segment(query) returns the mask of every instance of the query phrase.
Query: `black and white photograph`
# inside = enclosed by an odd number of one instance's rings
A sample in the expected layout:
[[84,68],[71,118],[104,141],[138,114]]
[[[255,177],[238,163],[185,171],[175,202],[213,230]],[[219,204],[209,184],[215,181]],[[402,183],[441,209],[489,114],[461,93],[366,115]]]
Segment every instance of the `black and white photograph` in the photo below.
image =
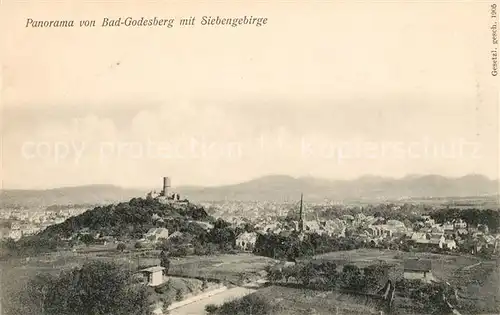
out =
[[38,0],[0,0],[0,315],[500,315],[500,234],[498,24],[496,1],[310,1]]

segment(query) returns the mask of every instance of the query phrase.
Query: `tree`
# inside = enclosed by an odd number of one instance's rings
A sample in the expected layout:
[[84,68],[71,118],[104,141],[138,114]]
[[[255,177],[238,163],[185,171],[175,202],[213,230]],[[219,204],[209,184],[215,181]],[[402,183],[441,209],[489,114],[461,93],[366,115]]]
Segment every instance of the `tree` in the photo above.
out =
[[284,276],[282,270],[279,268],[271,268],[273,267],[269,268],[267,273],[267,277],[270,282],[278,282],[282,280]]
[[16,309],[12,312],[15,314],[34,315],[46,314],[45,309],[44,300],[48,290],[56,279],[50,275],[41,274],[36,276],[29,280],[25,290],[23,290],[13,297],[17,299],[17,303],[13,303]]
[[359,290],[362,286],[362,275],[360,269],[356,265],[352,265],[348,264],[344,265],[340,279],[340,284],[343,289],[354,290]]
[[86,246],[88,246],[94,242],[95,240],[93,236],[89,234],[85,234],[81,236],[80,239]]
[[203,279],[202,286],[202,291],[205,291],[208,287],[208,283],[207,279]]
[[121,252],[122,252],[126,249],[126,245],[123,243],[119,243],[117,246],[117,250]]
[[170,265],[170,260],[167,252],[163,250],[162,250],[160,254],[160,266],[165,267],[164,274],[168,274],[169,269]]
[[335,287],[339,276],[337,270],[337,266],[335,262],[327,261],[321,265],[322,273],[323,271],[323,276],[327,282],[327,283],[329,287]]
[[210,314],[214,314],[218,309],[218,307],[214,304],[209,304],[205,306],[205,309],[206,313]]
[[27,291],[31,296],[31,300],[25,300],[25,308],[36,310],[38,315],[51,315],[55,314],[68,315],[93,315],[97,314],[104,315],[130,314],[135,315],[149,315],[150,307],[146,285],[133,284],[132,272],[113,263],[97,261],[85,264],[79,268],[63,272],[57,277],[35,277],[28,285]]
[[136,249],[140,249],[144,247],[143,246],[142,243],[138,241],[139,242],[136,242],[134,246]]
[[182,301],[183,297],[183,293],[181,289],[178,289],[176,292],[176,293],[175,297],[176,301]]
[[318,273],[315,268],[315,266],[311,263],[306,263],[300,270],[298,275],[298,279],[304,286],[308,286],[313,279],[317,277]]
[[364,283],[368,289],[371,289],[378,288],[382,282],[386,282],[387,279],[388,281],[388,267],[383,265],[384,264],[374,264],[364,268]]

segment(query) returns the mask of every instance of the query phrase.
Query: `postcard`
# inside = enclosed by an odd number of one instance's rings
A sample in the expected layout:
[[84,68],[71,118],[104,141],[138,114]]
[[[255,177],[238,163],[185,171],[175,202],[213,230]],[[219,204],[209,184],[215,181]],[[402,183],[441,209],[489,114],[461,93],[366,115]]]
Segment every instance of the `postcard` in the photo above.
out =
[[0,0],[0,126],[0,315],[140,315],[163,314],[179,315],[398,314],[500,314],[499,115],[498,42],[498,2],[494,1],[112,1]]

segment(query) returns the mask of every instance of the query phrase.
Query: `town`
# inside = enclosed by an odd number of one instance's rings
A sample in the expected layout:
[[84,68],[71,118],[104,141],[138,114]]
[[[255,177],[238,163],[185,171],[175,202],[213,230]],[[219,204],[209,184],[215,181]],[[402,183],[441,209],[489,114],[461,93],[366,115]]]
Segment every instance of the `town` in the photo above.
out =
[[[132,272],[132,277],[149,288],[148,310],[158,314],[229,314],[249,303],[256,303],[267,310],[263,314],[281,314],[273,306],[279,301],[283,312],[292,300],[265,300],[277,292],[297,298],[299,292],[313,292],[332,295],[330,304],[317,306],[319,311],[334,307],[344,309],[357,308],[359,313],[377,313],[420,314],[435,309],[442,313],[470,311],[478,296],[469,296],[471,283],[466,283],[479,273],[494,274],[500,237],[498,211],[489,209],[457,209],[446,207],[388,203],[361,205],[346,205],[338,202],[308,203],[301,194],[296,201],[272,202],[238,202],[224,201],[195,204],[171,189],[170,178],[164,177],[160,192],[153,191],[124,203],[98,206],[91,210],[67,207],[54,207],[40,211],[3,211],[3,237],[2,256],[6,262],[15,260],[19,267],[37,265],[57,271],[80,265],[83,258],[102,263],[121,262]],[[483,311],[494,307],[484,296],[480,306]],[[431,304],[422,303],[424,298],[435,299]],[[300,302],[314,308],[314,303]],[[87,268],[101,268],[91,264]]]

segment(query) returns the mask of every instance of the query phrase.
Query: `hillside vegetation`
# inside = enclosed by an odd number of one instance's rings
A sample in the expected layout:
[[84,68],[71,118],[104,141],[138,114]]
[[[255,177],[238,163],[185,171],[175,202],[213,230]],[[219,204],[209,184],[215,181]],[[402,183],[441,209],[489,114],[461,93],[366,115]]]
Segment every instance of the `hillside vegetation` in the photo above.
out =
[[[22,238],[16,242],[10,241],[5,244],[5,249],[11,253],[22,254],[30,254],[52,250],[69,245],[82,234],[97,236],[109,236],[119,239],[139,239],[152,227],[164,227],[172,231],[188,232],[194,237],[201,237],[206,231],[193,221],[200,221],[217,222],[208,215],[203,208],[190,203],[176,204],[163,204],[155,199],[133,198],[128,202],[124,202],[113,205],[100,206],[68,219],[62,223],[51,226],[36,235]],[[225,227],[224,223],[219,225],[221,228]]]

